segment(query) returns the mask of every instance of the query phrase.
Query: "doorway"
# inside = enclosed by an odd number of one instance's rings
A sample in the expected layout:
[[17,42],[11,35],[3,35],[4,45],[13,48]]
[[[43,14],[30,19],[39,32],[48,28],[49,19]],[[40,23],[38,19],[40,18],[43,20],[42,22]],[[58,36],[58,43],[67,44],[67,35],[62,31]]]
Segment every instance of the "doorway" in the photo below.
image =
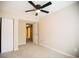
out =
[[26,23],[26,42],[33,42],[33,25],[28,23],[27,25]]

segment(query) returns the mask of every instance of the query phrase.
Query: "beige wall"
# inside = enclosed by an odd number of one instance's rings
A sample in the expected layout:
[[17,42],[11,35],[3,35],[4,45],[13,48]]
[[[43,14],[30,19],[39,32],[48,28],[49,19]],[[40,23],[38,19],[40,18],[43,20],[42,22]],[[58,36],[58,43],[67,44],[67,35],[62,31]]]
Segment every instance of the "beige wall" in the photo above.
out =
[[25,21],[21,20],[19,20],[18,31],[18,38],[19,36],[18,43],[19,45],[23,45],[26,44],[26,25]]
[[40,23],[36,22],[33,24],[33,42],[34,44],[38,44],[39,42],[39,35],[38,37],[39,33],[38,30],[39,32],[38,25]]
[[40,18],[39,27],[39,35],[40,45],[42,45],[50,48],[65,54],[71,56],[71,55],[76,56],[76,55],[78,51],[76,50],[78,50],[77,43],[77,28],[78,24],[76,23],[78,22],[77,15],[78,17],[77,12],[78,14],[77,10],[78,6],[77,8],[77,4],[73,4],[73,5],[67,7],[63,9],[51,14],[46,17]]

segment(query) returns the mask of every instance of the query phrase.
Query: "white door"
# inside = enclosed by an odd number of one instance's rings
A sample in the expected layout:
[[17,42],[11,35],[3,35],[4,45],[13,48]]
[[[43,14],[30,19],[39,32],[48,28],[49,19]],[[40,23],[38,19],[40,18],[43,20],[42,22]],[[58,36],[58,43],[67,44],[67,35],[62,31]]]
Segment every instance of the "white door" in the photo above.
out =
[[1,46],[1,51],[2,53],[6,52],[14,50],[13,49],[13,20],[5,18],[2,18],[2,33]]

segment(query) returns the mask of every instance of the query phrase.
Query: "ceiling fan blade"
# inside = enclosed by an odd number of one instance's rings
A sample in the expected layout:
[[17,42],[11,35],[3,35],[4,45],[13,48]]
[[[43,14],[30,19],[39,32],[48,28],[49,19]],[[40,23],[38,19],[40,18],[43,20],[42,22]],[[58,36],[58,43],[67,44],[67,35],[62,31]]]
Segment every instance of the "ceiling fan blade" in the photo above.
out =
[[37,16],[39,14],[37,13],[34,15]]
[[34,9],[32,10],[28,10],[24,12],[27,12],[36,11]]
[[35,8],[36,8],[36,5],[31,1],[27,1]]
[[41,10],[40,11],[47,13],[49,13],[49,11]]
[[53,3],[49,2],[40,7],[41,8],[47,7],[48,6],[52,4]]

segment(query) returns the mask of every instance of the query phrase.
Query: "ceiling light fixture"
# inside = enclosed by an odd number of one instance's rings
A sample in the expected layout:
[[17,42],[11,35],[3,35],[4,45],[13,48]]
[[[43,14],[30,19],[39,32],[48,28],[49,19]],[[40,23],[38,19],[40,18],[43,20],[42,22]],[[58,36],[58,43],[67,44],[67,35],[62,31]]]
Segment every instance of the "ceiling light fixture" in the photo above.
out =
[[36,13],[39,13],[40,11],[41,10],[36,10]]

